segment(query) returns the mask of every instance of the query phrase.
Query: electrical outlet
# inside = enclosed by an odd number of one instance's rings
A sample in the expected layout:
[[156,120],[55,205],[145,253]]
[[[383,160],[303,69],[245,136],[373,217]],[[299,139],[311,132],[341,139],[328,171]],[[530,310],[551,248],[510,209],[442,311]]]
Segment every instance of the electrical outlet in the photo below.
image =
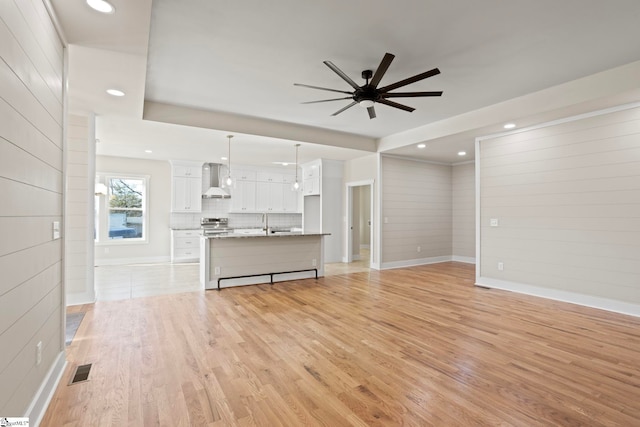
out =
[[312,266],[315,267],[317,266],[317,259],[312,259]]
[[387,224],[388,222],[388,217],[384,217],[384,223]]
[[36,346],[36,364],[39,365],[41,364],[42,360],[42,343],[43,342],[39,341]]
[[219,275],[221,274],[220,269],[219,265],[218,267],[217,265],[214,269],[214,275]]
[[421,246],[417,246],[417,252],[421,252]]
[[109,253],[109,248],[107,247],[104,248],[104,253],[107,254]]
[[490,226],[493,227],[498,227],[499,225],[499,220],[495,218],[491,218],[493,219],[490,219]]
[[499,271],[503,271],[504,270],[504,266],[503,262],[498,262],[497,267]]

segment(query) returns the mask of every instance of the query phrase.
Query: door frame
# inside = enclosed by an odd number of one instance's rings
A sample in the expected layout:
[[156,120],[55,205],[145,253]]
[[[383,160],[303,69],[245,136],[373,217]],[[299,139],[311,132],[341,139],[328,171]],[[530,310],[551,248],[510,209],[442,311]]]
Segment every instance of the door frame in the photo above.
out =
[[[360,187],[369,186],[370,194],[370,221],[373,222],[374,207],[374,179],[369,180],[365,180],[349,182],[346,183],[346,222],[345,220],[346,226],[345,232],[347,244],[346,247],[346,255],[343,259],[343,262],[349,263],[353,261],[352,219],[353,209],[353,191],[354,187]],[[370,264],[373,264],[373,246],[374,228],[372,223],[370,226]]]

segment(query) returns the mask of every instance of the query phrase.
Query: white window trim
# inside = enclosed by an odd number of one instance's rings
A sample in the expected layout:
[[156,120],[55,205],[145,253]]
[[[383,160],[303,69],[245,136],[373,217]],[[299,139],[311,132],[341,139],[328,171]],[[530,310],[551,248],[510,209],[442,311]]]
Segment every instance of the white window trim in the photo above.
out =
[[144,180],[145,190],[142,209],[144,213],[143,218],[143,238],[125,239],[108,239],[108,213],[109,209],[107,204],[109,194],[100,197],[99,216],[99,224],[98,236],[102,240],[94,240],[95,246],[130,245],[149,244],[149,217],[150,213],[149,206],[149,189],[150,175],[143,175],[137,174],[112,172],[108,173],[102,172],[96,172],[96,183],[102,183],[109,189],[108,183],[111,178],[125,178],[140,179]]

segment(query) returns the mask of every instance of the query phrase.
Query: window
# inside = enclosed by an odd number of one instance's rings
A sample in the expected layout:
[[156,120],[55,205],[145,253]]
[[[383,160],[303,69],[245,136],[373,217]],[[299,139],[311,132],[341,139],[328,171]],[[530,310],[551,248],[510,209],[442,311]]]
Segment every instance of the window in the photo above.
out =
[[106,194],[101,202],[95,203],[98,211],[96,223],[96,241],[101,243],[138,242],[147,240],[147,202],[148,178],[141,176],[132,176],[102,175],[97,178],[106,185]]

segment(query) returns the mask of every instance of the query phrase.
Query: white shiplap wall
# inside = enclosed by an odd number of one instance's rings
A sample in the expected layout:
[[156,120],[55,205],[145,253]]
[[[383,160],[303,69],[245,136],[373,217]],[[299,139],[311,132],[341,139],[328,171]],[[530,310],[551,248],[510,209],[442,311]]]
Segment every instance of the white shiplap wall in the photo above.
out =
[[[640,315],[640,108],[636,107],[577,119],[504,136],[480,140],[480,283]],[[499,227],[490,227],[490,218],[498,219]],[[503,262],[504,271],[497,270],[498,262]]]
[[452,241],[453,259],[458,261],[469,262],[475,262],[475,253],[476,249],[475,236],[475,163],[467,163],[452,166]]
[[[0,211],[0,330],[0,416],[37,415],[43,404],[36,402],[40,386],[46,383],[51,374],[50,370],[64,361],[62,318],[64,307],[62,277],[62,239],[52,239],[52,222],[59,221],[62,225],[63,183],[63,47],[42,1],[4,0],[0,2],[0,189],[1,198]],[[42,341],[42,363],[36,364],[36,344]]]
[[70,115],[67,122],[66,168],[65,229],[65,288],[67,305],[74,305],[95,302],[94,275],[94,211],[95,154],[94,117]]
[[452,177],[451,166],[383,156],[382,161],[382,268],[389,268],[450,260],[452,256]]

